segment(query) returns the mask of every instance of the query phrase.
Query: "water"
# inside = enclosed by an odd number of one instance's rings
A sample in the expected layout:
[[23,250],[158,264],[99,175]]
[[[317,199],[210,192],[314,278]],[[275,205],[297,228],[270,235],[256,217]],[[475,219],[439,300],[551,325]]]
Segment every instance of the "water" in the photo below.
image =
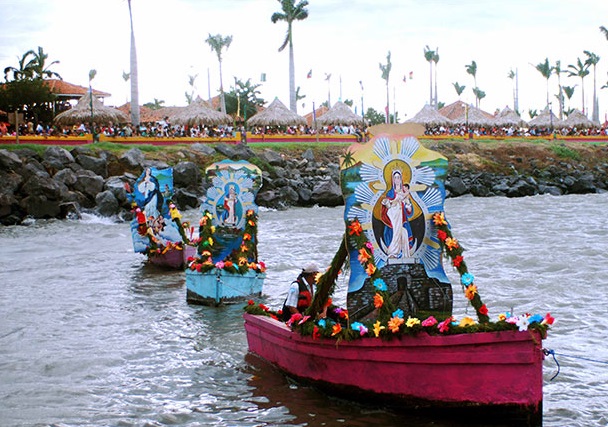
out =
[[[160,271],[144,264],[142,256],[132,252],[129,225],[91,216],[79,221],[39,221],[28,227],[5,227],[0,229],[0,426],[336,426],[442,426],[469,425],[465,420],[437,420],[365,407],[327,397],[311,388],[297,385],[247,354],[241,305],[219,308],[187,305],[184,273]],[[605,219],[608,194],[597,195],[519,198],[450,198],[445,207],[455,235],[466,249],[465,258],[492,316],[513,309],[515,313],[551,313],[557,320],[543,346],[557,352],[562,372],[551,381],[558,368],[550,357],[544,363],[544,426],[608,426],[608,356],[604,323],[608,298],[608,226]],[[260,256],[269,266],[264,302],[275,308],[281,306],[287,287],[302,265],[312,260],[325,267],[337,249],[342,230],[342,208],[307,208],[283,212],[265,211],[260,214]],[[474,314],[456,287],[455,315]],[[344,301],[346,283],[341,281],[335,300]],[[450,271],[453,284],[458,277]]]

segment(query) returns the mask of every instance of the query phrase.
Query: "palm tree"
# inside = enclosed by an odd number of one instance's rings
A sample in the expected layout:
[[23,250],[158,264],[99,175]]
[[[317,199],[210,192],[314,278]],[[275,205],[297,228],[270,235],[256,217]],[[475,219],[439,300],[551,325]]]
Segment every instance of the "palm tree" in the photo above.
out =
[[605,26],[600,26],[599,28],[601,32],[605,35],[605,36],[608,41],[608,28],[604,27]]
[[486,95],[486,93],[477,87],[476,86],[473,90],[474,96],[475,94],[477,108],[479,108],[480,102]]
[[[569,86],[565,86],[564,85],[563,90],[565,94],[568,99],[570,105],[570,103],[571,99],[574,93],[576,85],[571,87]],[[567,115],[571,114],[570,113],[573,109],[569,106],[567,110],[565,110]]]
[[193,75],[195,76],[189,75],[188,78],[188,83],[191,88],[191,93],[185,92],[185,96],[187,101],[187,104],[190,105],[194,100],[195,86],[195,82],[198,76],[198,74]]
[[518,86],[517,77],[517,72],[511,69],[508,74],[507,77],[513,81],[513,88],[514,112],[518,112],[518,93],[517,84]]
[[271,19],[272,23],[276,23],[279,21],[285,21],[288,25],[286,36],[284,41],[278,50],[279,52],[283,51],[286,46],[289,45],[289,82],[290,104],[290,110],[297,113],[297,104],[295,90],[295,70],[293,48],[293,44],[292,40],[293,36],[292,23],[297,20],[305,20],[308,16],[308,11],[305,7],[309,4],[307,0],[302,0],[296,5],[294,0],[278,0],[281,4],[282,12],[276,12],[272,14]]
[[386,114],[386,123],[389,124],[389,79],[392,66],[391,59],[391,52],[389,51],[387,55],[387,63],[385,64],[379,63],[379,67],[382,72],[382,77],[386,82],[386,88],[387,102],[385,110]]
[[565,72],[565,71],[561,69],[561,61],[557,59],[555,66],[552,67],[552,70],[556,75],[558,79],[558,93],[556,96],[558,100],[559,106],[559,115],[560,121],[563,117],[564,103],[564,99],[562,87],[561,82],[561,74]]
[[434,82],[435,88],[434,99],[434,103],[435,109],[438,109],[438,102],[437,81],[437,64],[439,60],[438,47],[437,47],[433,56],[434,68]]
[[435,52],[431,50],[430,49],[428,45],[424,48],[424,54],[425,58],[429,63],[430,71],[429,78],[430,86],[429,105],[433,106],[433,62],[435,54]]
[[210,46],[212,51],[215,51],[218,59],[219,64],[220,80],[220,105],[222,113],[226,113],[225,97],[224,92],[223,86],[222,71],[222,51],[224,47],[228,49],[232,41],[232,35],[225,37],[219,34],[213,35],[209,34],[208,38],[206,39],[206,43]]
[[32,69],[32,59],[29,59],[29,56],[35,53],[31,50],[25,53],[18,62],[19,63],[18,68],[10,66],[4,69],[5,80],[8,81],[9,74],[12,74],[12,79],[16,81],[17,80],[22,80],[32,78],[33,74]]
[[[477,65],[475,61],[473,60],[470,65],[465,65],[466,72],[471,75],[473,76],[474,82],[474,88],[473,90],[475,94],[475,88],[477,88],[476,79]],[[479,107],[478,103],[478,99],[476,96],[476,105],[477,109]]]
[[[129,81],[130,77],[130,73],[128,73],[123,70],[122,77],[126,84]],[[128,102],[128,98],[127,97],[126,102]]]
[[534,66],[541,74],[546,80],[546,105],[548,108],[549,104],[549,80],[553,70],[554,69],[550,66],[548,58],[546,58],[545,61]]
[[587,57],[585,64],[589,66],[593,66],[593,103],[592,120],[599,123],[599,108],[596,89],[596,66],[600,59],[600,57],[594,53],[585,50],[584,53]]
[[8,80],[8,74],[12,73],[13,77],[13,80],[34,79],[42,79],[55,77],[61,80],[62,78],[59,74],[49,69],[52,66],[59,63],[59,61],[54,61],[47,65],[48,54],[45,53],[42,47],[38,47],[38,51],[30,50],[25,53],[19,61],[19,68],[11,67],[7,67],[4,69],[5,79]]
[[572,77],[576,76],[581,78],[582,105],[582,111],[585,115],[584,90],[584,78],[590,73],[588,69],[590,64],[583,63],[580,58],[577,58],[577,64],[573,65],[573,64],[568,65],[568,76]]
[[130,38],[130,65],[131,87],[131,118],[133,126],[138,126],[140,123],[139,96],[138,87],[138,78],[137,57],[133,23],[131,3],[131,0],[128,0],[129,13],[131,33]]
[[328,93],[327,108],[331,108],[332,104],[331,106],[330,88],[330,85],[331,73],[325,73],[325,80],[327,81],[328,87]]
[[454,82],[453,84],[454,88],[456,91],[459,98],[460,98],[461,94],[462,94],[466,87],[465,85],[461,86],[460,86],[458,82]]

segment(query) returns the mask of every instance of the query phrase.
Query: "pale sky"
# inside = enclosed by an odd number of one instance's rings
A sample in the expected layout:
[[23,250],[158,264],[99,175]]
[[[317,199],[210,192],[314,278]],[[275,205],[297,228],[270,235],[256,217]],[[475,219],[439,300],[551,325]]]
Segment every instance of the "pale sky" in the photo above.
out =
[[[513,81],[507,77],[510,70],[518,71],[520,112],[525,120],[529,109],[542,110],[546,104],[546,79],[533,67],[548,58],[552,65],[561,60],[561,70],[586,58],[583,51],[588,50],[601,58],[596,70],[601,121],[608,112],[608,89],[599,90],[608,80],[608,41],[598,27],[608,27],[608,0],[343,0],[309,0],[309,18],[294,23],[294,48],[297,85],[306,98],[298,102],[298,113],[303,115],[330,98],[332,106],[336,101],[351,99],[360,115],[362,96],[364,109],[371,107],[382,113],[386,104],[386,86],[379,67],[391,50],[392,68],[389,83],[390,112],[396,108],[401,122],[414,115],[429,101],[429,64],[424,57],[425,46],[438,50],[438,99],[447,105],[458,99],[453,83],[467,86],[460,100],[474,104],[473,79],[464,68],[474,60],[477,64],[477,86],[487,94],[479,106],[489,112],[513,105]],[[219,92],[219,68],[217,58],[205,41],[209,34],[233,35],[232,45],[223,53],[223,80],[226,91],[234,84],[234,77],[260,84],[261,96],[269,103],[276,97],[289,106],[288,49],[278,52],[287,30],[286,22],[273,24],[270,19],[273,12],[281,11],[278,0],[132,0],[138,60],[140,104],[162,99],[165,106],[186,105],[185,92],[190,92],[189,77],[196,75],[196,93],[205,99]],[[87,86],[89,69],[98,70],[92,87],[113,94],[105,100],[105,105],[121,105],[129,100],[129,84],[122,79],[123,71],[129,72],[130,33],[127,0],[0,0],[0,67],[15,66],[25,51],[42,46],[50,61],[59,60],[52,68],[70,83]],[[581,79],[564,76],[561,85],[577,86],[571,101],[566,100],[566,106],[582,109]],[[585,106],[589,116],[592,108],[593,72],[584,80]],[[557,77],[550,79],[550,97],[556,109]],[[414,79],[403,83],[403,77],[411,71]],[[267,75],[266,83],[259,81],[263,72]],[[312,79],[305,78],[312,68]],[[325,74],[331,74],[329,85]]]

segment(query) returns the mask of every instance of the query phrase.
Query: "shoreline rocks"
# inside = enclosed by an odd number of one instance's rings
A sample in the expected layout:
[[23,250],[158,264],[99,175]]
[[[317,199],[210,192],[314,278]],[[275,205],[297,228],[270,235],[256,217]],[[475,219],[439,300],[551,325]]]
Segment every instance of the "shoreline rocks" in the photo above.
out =
[[[125,183],[132,185],[146,167],[169,167],[164,161],[147,159],[141,150],[134,148],[119,156],[107,151],[95,152],[87,147],[77,147],[69,151],[60,147],[50,146],[40,155],[31,149],[0,150],[0,224],[5,225],[22,224],[28,218],[77,218],[84,212],[125,220],[132,219],[131,208],[126,196]],[[203,165],[221,158],[251,161],[263,170],[263,184],[256,201],[259,206],[278,209],[300,206],[338,206],[344,203],[340,189],[338,156],[316,156],[311,148],[298,155],[289,156],[269,148],[256,153],[247,145],[218,144],[214,147],[196,143],[190,149],[178,152],[180,161],[173,165],[175,191],[174,200],[180,209],[198,208],[208,186],[201,171]],[[470,195],[478,197],[522,197],[543,194],[556,195],[598,193],[608,190],[608,162],[589,168],[583,163],[553,162],[547,167],[523,171],[510,164],[509,173],[481,171],[450,158],[450,168],[445,184],[447,197]]]

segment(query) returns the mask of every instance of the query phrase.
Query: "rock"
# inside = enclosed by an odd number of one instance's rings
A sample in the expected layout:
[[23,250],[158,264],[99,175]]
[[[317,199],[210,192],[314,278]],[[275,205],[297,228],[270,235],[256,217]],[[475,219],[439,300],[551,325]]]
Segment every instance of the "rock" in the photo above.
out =
[[586,173],[581,176],[573,179],[571,185],[568,186],[568,192],[574,194],[579,194],[596,193],[597,190],[594,184],[594,177],[592,173]]
[[59,217],[61,210],[59,206],[60,202],[56,200],[51,200],[43,195],[30,195],[21,200],[20,205],[25,211],[28,216],[32,216],[34,218],[55,218]]
[[286,162],[283,156],[279,153],[270,149],[266,149],[257,156],[263,161],[273,166],[284,166]]
[[255,154],[247,145],[243,144],[237,144],[234,146],[235,157],[233,157],[233,159],[240,160],[248,160],[255,156]]
[[56,146],[52,146],[47,148],[43,154],[43,160],[48,162],[52,164],[58,164],[61,166],[65,166],[70,163],[74,163],[74,158],[71,153],[63,148]]
[[69,187],[71,187],[75,184],[77,180],[76,173],[70,169],[66,168],[59,171],[54,175],[53,179],[64,184],[65,185]]
[[311,198],[313,202],[321,206],[327,206],[332,207],[337,206],[345,204],[343,198],[341,191],[340,186],[332,180],[328,181],[322,182],[316,185],[313,189]]
[[223,143],[216,145],[215,150],[219,153],[230,159],[235,159],[236,157],[236,151],[233,145],[226,144],[224,143]]
[[32,175],[25,183],[21,191],[28,196],[44,196],[46,200],[51,199],[56,200],[60,197],[61,191],[60,184],[52,178],[46,176]]
[[90,170],[103,177],[104,178],[108,178],[108,165],[106,160],[104,159],[82,154],[81,154],[76,157],[76,162],[81,165],[85,169]]
[[12,152],[5,149],[0,149],[0,170],[13,171],[20,168],[23,164],[19,156]]
[[446,180],[445,186],[450,192],[453,197],[457,197],[466,194],[468,191],[468,189],[462,178],[458,177],[454,177]]
[[195,163],[191,162],[181,162],[173,167],[173,175],[174,185],[177,187],[185,187],[185,188],[197,186],[200,184],[201,179],[201,175],[200,171],[198,167]]
[[106,190],[97,194],[95,198],[96,206],[97,204],[96,211],[101,216],[109,217],[117,214],[119,210],[119,205],[118,201],[111,190]]
[[81,219],[82,217],[80,210],[80,208],[78,204],[74,202],[67,202],[59,204],[60,212],[61,217],[64,218],[74,220]]
[[178,208],[179,209],[184,210],[182,209],[198,208],[201,203],[196,194],[193,193],[180,188],[179,188],[174,191],[173,200]]
[[74,185],[74,189],[93,199],[103,190],[104,181],[102,177],[98,175],[91,171],[83,170],[76,175],[77,179],[76,183]]
[[137,148],[133,148],[126,152],[119,158],[119,162],[125,167],[127,171],[131,172],[135,172],[143,170],[144,166],[145,157],[142,151]]
[[309,162],[314,162],[315,158],[312,149],[311,150],[310,148],[303,152],[302,157],[304,159],[308,161]]
[[128,203],[127,194],[125,187],[126,178],[115,176],[107,179],[104,184],[103,189],[105,191],[111,191],[114,196],[120,205],[130,208],[127,203]]
[[292,187],[287,186],[282,188],[280,192],[281,198],[287,201],[292,205],[296,204],[297,203],[299,199],[299,195],[297,191],[292,188]]
[[196,143],[191,146],[193,150],[207,156],[211,156],[215,154],[217,152],[216,151],[211,145],[207,144],[200,143]]

